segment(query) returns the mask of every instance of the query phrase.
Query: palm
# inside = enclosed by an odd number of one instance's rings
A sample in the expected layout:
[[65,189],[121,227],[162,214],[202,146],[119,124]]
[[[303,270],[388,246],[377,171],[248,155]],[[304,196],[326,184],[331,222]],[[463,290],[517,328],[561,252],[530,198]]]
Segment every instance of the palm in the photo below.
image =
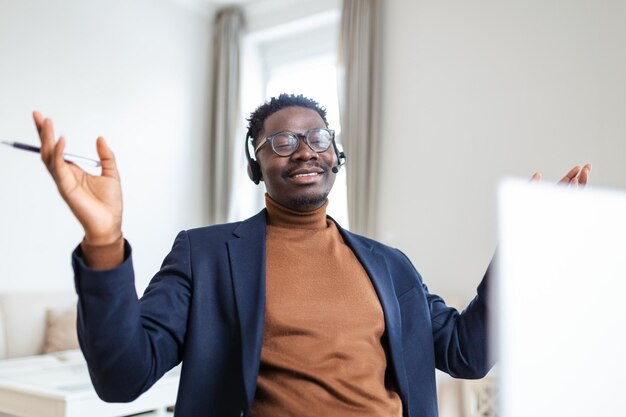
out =
[[120,182],[114,156],[106,144],[103,138],[98,138],[96,144],[102,167],[102,173],[98,176],[89,174],[76,165],[64,161],[63,152],[65,143],[62,137],[55,143],[53,129],[51,120],[43,118],[39,113],[35,112],[34,117],[41,141],[41,157],[52,176],[62,196],[85,230],[85,238],[88,242],[98,244],[106,244],[118,239],[121,234],[122,212],[122,196]]
[[122,216],[122,200],[120,183],[118,179],[113,177],[90,175],[74,164],[66,164],[68,170],[63,170],[57,184],[62,196],[85,229],[96,235],[100,236],[111,230],[120,229]]

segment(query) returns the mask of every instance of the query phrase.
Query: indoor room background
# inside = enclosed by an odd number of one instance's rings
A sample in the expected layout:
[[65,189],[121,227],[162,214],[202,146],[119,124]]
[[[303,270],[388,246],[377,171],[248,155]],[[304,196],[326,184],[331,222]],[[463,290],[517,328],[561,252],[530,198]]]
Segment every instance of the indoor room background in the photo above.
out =
[[[505,176],[529,178],[534,171],[542,171],[546,182],[555,182],[575,164],[593,163],[592,186],[626,189],[626,79],[626,4],[618,1],[449,1],[387,0],[382,3],[379,178],[374,237],[403,250],[415,264],[431,290],[462,306],[471,298],[496,245],[496,185]],[[212,31],[214,14],[222,3],[194,0],[83,1],[0,0],[0,139],[38,143],[30,111],[38,110],[54,119],[57,133],[67,137],[67,152],[95,157],[95,138],[104,135],[116,155],[123,183],[125,211],[123,231],[133,247],[138,289],[141,293],[165,256],[178,230],[207,224],[207,140],[209,128]],[[63,203],[37,155],[2,147],[0,153],[0,291],[73,290],[70,252],[82,239],[81,229]],[[336,19],[342,4],[339,0],[251,0],[242,4],[248,28],[253,32],[296,22],[318,14]],[[253,185],[245,183],[238,193],[254,192]],[[247,61],[246,70],[254,73],[257,62]]]

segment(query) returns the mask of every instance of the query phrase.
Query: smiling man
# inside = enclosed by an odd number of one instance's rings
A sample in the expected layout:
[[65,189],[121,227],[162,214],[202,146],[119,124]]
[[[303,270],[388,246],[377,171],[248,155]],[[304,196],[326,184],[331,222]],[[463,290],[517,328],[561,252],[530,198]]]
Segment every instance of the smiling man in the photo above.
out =
[[[34,113],[42,144],[41,155],[61,194],[84,228],[85,237],[73,255],[79,314],[78,327],[80,341],[96,391],[106,401],[129,401],[138,397],[168,370],[183,361],[176,411],[176,417],[221,416],[437,416],[435,367],[461,378],[481,378],[493,364],[487,354],[487,303],[489,272],[480,283],[476,297],[462,313],[446,306],[441,298],[430,293],[410,261],[402,252],[345,230],[326,215],[327,198],[345,156],[337,150],[333,131],[328,129],[325,110],[314,101],[301,96],[281,95],[260,106],[251,116],[246,141],[250,178],[266,185],[266,208],[248,220],[180,232],[162,266],[139,301],[136,297],[130,244],[122,238],[122,192],[114,157],[102,138],[97,141],[103,175],[93,177],[63,159],[64,139],[55,142],[52,121]],[[585,185],[590,166],[573,168],[561,181],[571,185]]]

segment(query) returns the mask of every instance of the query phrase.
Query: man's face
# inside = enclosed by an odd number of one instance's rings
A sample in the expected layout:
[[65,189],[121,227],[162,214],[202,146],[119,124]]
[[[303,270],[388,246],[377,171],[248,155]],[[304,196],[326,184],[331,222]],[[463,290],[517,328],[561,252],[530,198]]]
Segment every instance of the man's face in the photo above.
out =
[[[319,154],[314,151],[300,139],[299,147],[293,155],[286,157],[277,156],[269,143],[260,148],[256,156],[258,162],[261,168],[262,179],[265,183],[267,191],[271,198],[287,208],[299,211],[309,211],[319,208],[325,201],[335,181],[335,174],[330,170],[337,164],[335,152],[332,145],[325,151]],[[264,128],[257,139],[257,144],[267,136],[283,131],[289,131],[295,133],[301,133],[314,128],[326,128],[324,121],[315,110],[303,107],[292,106],[279,110],[268,117],[264,123]]]

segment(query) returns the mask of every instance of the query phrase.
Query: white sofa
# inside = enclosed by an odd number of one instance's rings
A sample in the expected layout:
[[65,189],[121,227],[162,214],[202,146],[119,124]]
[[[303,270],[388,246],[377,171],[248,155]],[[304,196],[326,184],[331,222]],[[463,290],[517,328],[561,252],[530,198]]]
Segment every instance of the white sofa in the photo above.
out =
[[[175,403],[180,370],[179,366],[168,373],[148,391],[132,403],[104,403],[97,396],[91,385],[82,353],[78,350],[64,351],[47,355],[43,354],[47,323],[46,319],[47,311],[65,312],[76,309],[77,295],[73,292],[40,292],[36,293],[0,293],[0,417],[32,417],[45,416],[98,417],[120,416],[141,413],[142,417],[157,416],[161,417],[173,415],[165,409]],[[75,333],[75,319],[72,319],[73,329]]]
[[77,297],[74,292],[39,292],[17,293],[0,293],[0,359],[12,358],[42,354],[44,346],[44,339],[46,324],[46,311],[50,309],[59,311],[76,308]]

